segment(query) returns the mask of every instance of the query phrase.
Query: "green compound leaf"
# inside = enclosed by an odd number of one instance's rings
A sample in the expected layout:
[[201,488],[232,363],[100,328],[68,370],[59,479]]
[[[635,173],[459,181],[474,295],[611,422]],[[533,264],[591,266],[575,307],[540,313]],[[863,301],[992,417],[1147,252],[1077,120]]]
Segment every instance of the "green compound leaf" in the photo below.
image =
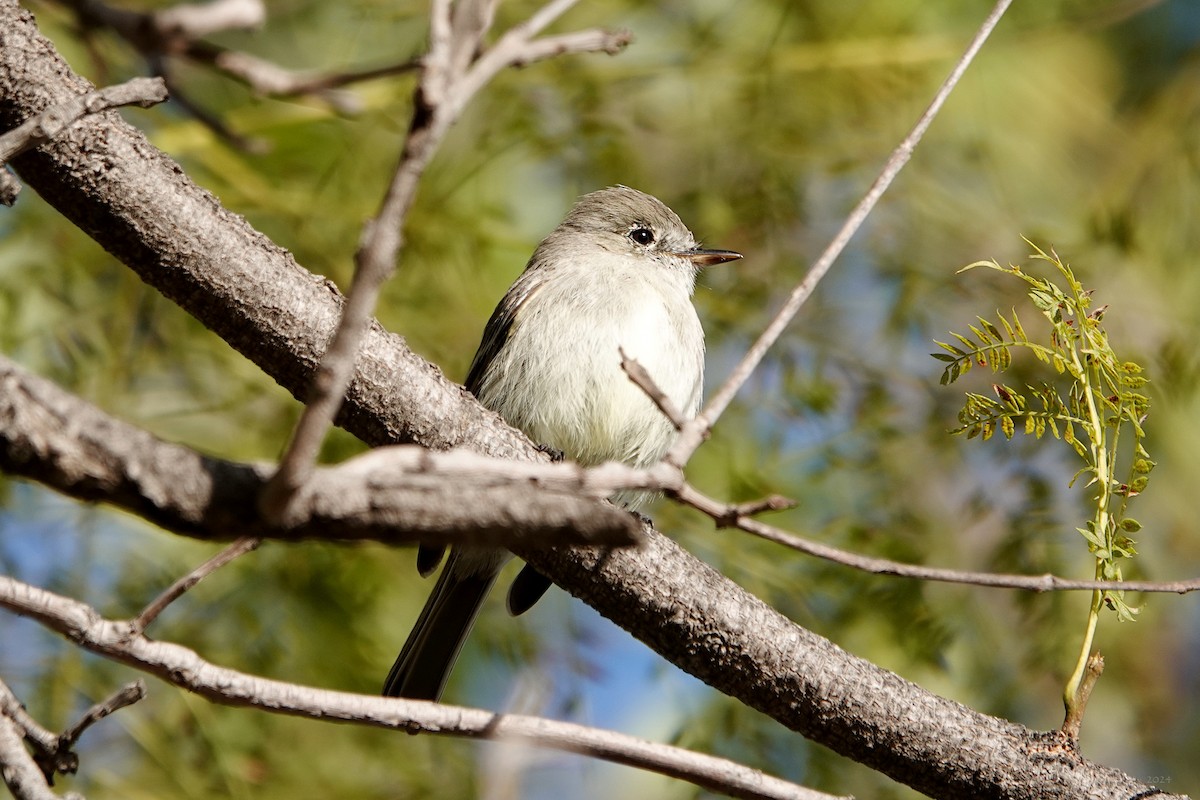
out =
[[[1076,529],[1084,540],[1098,579],[1120,581],[1121,564],[1137,554],[1130,535],[1141,530],[1141,523],[1126,515],[1129,502],[1145,490],[1154,464],[1145,446],[1144,424],[1150,408],[1149,398],[1139,392],[1149,381],[1139,363],[1118,358],[1102,324],[1109,305],[1093,306],[1092,290],[1085,289],[1065,262],[1028,242],[1035,249],[1031,259],[1051,265],[1055,278],[1042,278],[1014,265],[1003,267],[996,261],[975,261],[958,272],[984,268],[1025,281],[1029,301],[1050,325],[1045,341],[1032,342],[1014,307],[1008,316],[996,311],[995,322],[979,316],[966,335],[950,332],[960,346],[936,342],[945,352],[932,354],[944,366],[940,383],[951,384],[977,366],[988,366],[995,375],[1011,369],[1015,351],[1026,351],[1052,371],[1045,381],[1019,390],[1001,383],[991,384],[997,399],[967,391],[953,433],[987,442],[999,430],[1010,441],[1018,430],[1044,441],[1046,432],[1067,445],[1083,464],[1070,480],[1072,487],[1080,476],[1087,476],[1086,487],[1092,487],[1092,518]],[[1094,630],[1098,610],[1108,608],[1122,621],[1134,621],[1138,612],[1118,591],[1097,591],[1089,615],[1089,631]],[[1070,706],[1087,656],[1086,645],[1066,693]],[[1117,447],[1121,440],[1132,436],[1132,446]]]

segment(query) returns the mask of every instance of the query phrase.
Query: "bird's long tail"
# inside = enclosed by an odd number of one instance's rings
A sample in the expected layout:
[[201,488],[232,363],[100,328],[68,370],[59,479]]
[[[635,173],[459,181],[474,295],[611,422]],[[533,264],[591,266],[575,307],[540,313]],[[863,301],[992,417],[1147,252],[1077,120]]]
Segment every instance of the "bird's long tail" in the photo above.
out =
[[496,578],[503,561],[494,566],[482,563],[479,554],[466,552],[456,548],[451,551],[450,557],[387,678],[383,690],[383,695],[413,699],[438,700],[461,648],[474,623],[483,601]]

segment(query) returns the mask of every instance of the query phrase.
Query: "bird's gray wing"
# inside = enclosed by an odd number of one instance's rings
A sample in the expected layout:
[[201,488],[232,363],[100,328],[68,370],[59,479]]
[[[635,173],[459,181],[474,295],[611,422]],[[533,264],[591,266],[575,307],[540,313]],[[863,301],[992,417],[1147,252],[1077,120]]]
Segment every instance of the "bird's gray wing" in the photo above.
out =
[[485,376],[492,362],[505,345],[518,315],[523,307],[544,283],[544,279],[528,270],[520,276],[494,310],[484,330],[481,342],[469,370],[465,384],[466,388],[478,397]]
[[[486,373],[493,360],[506,343],[517,316],[523,306],[543,283],[543,279],[528,270],[520,276],[494,310],[484,330],[481,342],[469,370],[465,385],[470,392],[478,397]],[[420,575],[427,577],[435,570],[444,557],[446,546],[421,544],[418,549],[417,566]]]

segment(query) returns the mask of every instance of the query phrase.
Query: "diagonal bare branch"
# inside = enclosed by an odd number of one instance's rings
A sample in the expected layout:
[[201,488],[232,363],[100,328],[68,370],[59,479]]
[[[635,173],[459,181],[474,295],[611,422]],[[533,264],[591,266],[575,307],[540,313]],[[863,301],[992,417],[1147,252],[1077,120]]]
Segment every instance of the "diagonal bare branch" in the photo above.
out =
[[60,800],[59,796],[52,791],[45,777],[34,761],[32,756],[23,743],[21,731],[13,720],[4,714],[0,714],[0,776],[15,800]]
[[[573,4],[576,0],[553,0],[524,23],[508,31],[493,47],[477,52],[492,17],[488,2],[472,2],[452,14],[449,2],[435,2],[431,14],[430,47],[414,97],[413,117],[400,160],[377,215],[365,225],[361,244],[355,256],[355,271],[339,325],[313,379],[306,405],[276,472],[263,496],[260,506],[268,516],[282,516],[313,473],[319,448],[333,422],[354,373],[355,362],[382,286],[394,271],[403,245],[403,223],[412,205],[420,178],[444,137],[474,95],[505,66],[545,57],[545,53],[528,51],[533,37]],[[554,52],[570,52],[564,42]],[[586,46],[596,44],[590,40],[579,44]]]
[[139,633],[143,632],[172,603],[209,575],[240,557],[258,548],[263,541],[259,537],[241,537],[212,557],[174,582],[146,606],[130,623],[133,629]]
[[907,136],[894,150],[879,175],[800,283],[795,287],[784,304],[699,414],[685,428],[665,459],[681,467],[688,461],[707,436],[708,432],[798,312],[910,158],[929,127],[969,66],[1011,4],[1011,0],[997,1],[925,111]]

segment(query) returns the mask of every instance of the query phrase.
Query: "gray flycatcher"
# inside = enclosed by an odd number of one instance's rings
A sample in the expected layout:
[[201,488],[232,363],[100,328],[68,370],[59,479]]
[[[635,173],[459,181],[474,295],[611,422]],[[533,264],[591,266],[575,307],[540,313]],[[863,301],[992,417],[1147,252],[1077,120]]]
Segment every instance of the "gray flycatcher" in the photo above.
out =
[[[526,267],[491,315],[465,385],[483,404],[534,440],[586,466],[614,460],[641,468],[660,461],[678,435],[671,422],[621,370],[619,349],[642,364],[655,382],[687,417],[695,416],[700,406],[705,352],[703,332],[690,298],[699,269],[742,257],[734,251],[701,249],[677,215],[656,198],[621,185],[585,195],[537,248]],[[447,563],[385,682],[384,695],[437,700],[484,598],[510,554],[501,549],[453,547]],[[515,615],[527,610],[551,584],[528,565],[518,575],[508,595],[508,610]],[[424,576],[436,569],[445,548],[421,546],[417,567]],[[632,508],[645,498],[632,493],[612,498]]]

